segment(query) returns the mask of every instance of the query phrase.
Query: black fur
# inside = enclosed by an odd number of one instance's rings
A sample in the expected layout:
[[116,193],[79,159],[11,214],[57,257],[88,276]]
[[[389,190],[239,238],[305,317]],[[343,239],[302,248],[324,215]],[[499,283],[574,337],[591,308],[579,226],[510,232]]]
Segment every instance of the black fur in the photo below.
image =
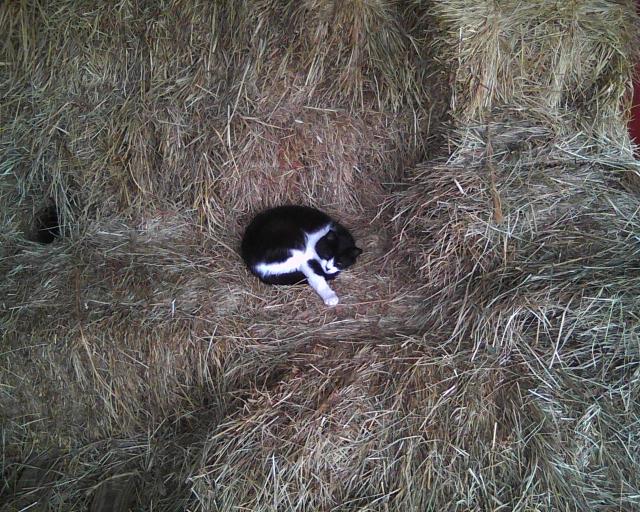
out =
[[[352,235],[341,225],[319,210],[305,206],[288,205],[272,208],[259,213],[246,228],[241,245],[241,255],[248,268],[265,283],[277,285],[290,285],[307,282],[304,274],[299,272],[263,277],[253,271],[253,266],[259,263],[273,263],[285,261],[289,257],[291,249],[303,250],[305,246],[305,233],[312,233],[331,223],[332,230],[316,244],[316,251],[321,258],[328,259],[334,256],[334,261],[341,270],[353,265],[362,250],[356,247]],[[314,272],[328,280],[335,279],[339,273],[328,275],[324,273],[319,263],[314,260],[309,263]]]
[[260,276],[257,274],[253,274],[258,276],[260,280],[267,284],[276,285],[292,285],[303,284],[307,282],[305,275],[301,272],[294,272],[292,273],[283,274],[275,275],[270,275],[266,277]]

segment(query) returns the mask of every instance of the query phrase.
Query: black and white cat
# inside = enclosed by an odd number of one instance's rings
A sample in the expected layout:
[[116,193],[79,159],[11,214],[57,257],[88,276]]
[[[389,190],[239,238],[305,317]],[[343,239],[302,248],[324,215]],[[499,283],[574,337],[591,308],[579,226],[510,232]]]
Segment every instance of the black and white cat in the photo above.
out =
[[336,294],[329,286],[327,281],[336,278],[341,271],[354,264],[362,250],[356,246],[352,235],[341,225],[319,210],[305,206],[279,206],[259,213],[247,227],[241,245],[241,252],[243,259],[252,273],[268,284],[277,285],[289,285],[307,282],[320,296],[326,304],[332,306],[338,304],[339,300]]

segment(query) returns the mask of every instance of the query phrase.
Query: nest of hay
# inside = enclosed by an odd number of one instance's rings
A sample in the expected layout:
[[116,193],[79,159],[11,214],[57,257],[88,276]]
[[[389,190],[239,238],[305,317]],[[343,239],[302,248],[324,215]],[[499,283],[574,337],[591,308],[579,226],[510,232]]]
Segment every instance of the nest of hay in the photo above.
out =
[[[0,407],[3,469],[2,510],[23,510],[46,504],[53,510],[360,510],[583,510],[636,509],[640,482],[638,377],[639,373],[638,170],[624,125],[636,48],[638,22],[631,2],[558,3],[452,0],[433,3],[353,0],[176,2],[167,5],[141,1],[99,6],[62,0],[44,5],[5,1],[0,8],[0,26],[5,34],[0,137]],[[262,285],[245,270],[237,253],[242,228],[256,210],[286,201],[323,207],[351,229],[365,251],[358,264],[334,283],[342,304],[328,310],[307,287],[272,288]]]

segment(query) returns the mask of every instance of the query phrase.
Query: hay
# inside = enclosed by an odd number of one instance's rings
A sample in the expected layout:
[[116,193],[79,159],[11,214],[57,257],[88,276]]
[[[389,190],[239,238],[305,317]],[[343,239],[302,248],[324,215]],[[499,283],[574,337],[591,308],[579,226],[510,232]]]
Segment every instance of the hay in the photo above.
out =
[[[386,207],[395,209],[396,241],[399,248],[405,247],[424,282],[440,293],[450,293],[456,290],[459,279],[492,271],[502,264],[508,263],[518,254],[534,250],[540,236],[571,229],[578,233],[590,232],[599,237],[604,233],[616,233],[636,216],[633,196],[623,194],[630,176],[636,176],[640,167],[633,161],[609,162],[605,157],[595,163],[593,157],[575,158],[585,149],[573,141],[563,140],[542,127],[513,124],[505,128],[492,123],[491,127],[478,127],[466,130],[464,142],[448,162],[433,162],[417,166],[407,181],[407,189],[390,199]],[[488,133],[495,128],[503,128],[488,142]],[[491,149],[491,159],[487,157],[488,145]],[[616,168],[603,170],[610,165]]]
[[442,24],[438,44],[448,60],[456,60],[452,101],[453,114],[464,125],[486,119],[486,110],[510,108],[521,116],[538,118],[543,113],[549,127],[561,131],[568,138],[582,132],[593,138],[600,150],[606,152],[614,150],[629,158],[629,136],[623,119],[631,100],[629,93],[638,50],[638,22],[633,1],[611,2],[592,1],[555,3],[551,2],[505,2],[453,0],[433,3],[434,17]]
[[[442,2],[275,0],[202,2],[184,1],[156,3],[4,2],[0,8],[3,50],[0,150],[0,409],[4,485],[0,491],[3,512],[46,506],[54,510],[432,510],[635,510],[640,486],[638,373],[640,369],[637,170],[624,125],[638,30],[632,3],[594,0],[576,3],[447,0]],[[236,252],[241,230],[255,210],[281,202],[301,202],[325,208],[352,229],[365,252],[356,267],[337,280],[338,308],[325,309],[308,287],[268,288],[247,274]],[[57,208],[62,234],[47,245],[33,234],[51,204]]]
[[[3,103],[2,118],[8,120],[3,165],[16,180],[20,201],[54,199],[67,233],[78,229],[84,218],[99,218],[121,212],[129,216],[170,204],[196,209],[200,221],[206,225],[224,225],[228,220],[223,213],[239,207],[246,208],[246,184],[255,180],[270,181],[253,168],[273,168],[280,172],[276,185],[286,184],[288,200],[319,199],[317,184],[308,191],[305,182],[317,180],[316,166],[337,177],[333,192],[353,186],[351,172],[376,175],[376,169],[362,167],[364,147],[376,152],[367,162],[393,170],[420,155],[431,99],[406,64],[416,52],[408,34],[399,35],[399,14],[390,3],[362,4],[331,14],[330,2],[312,2],[300,11],[289,5],[263,1],[256,9],[244,2],[178,2],[166,9],[126,1],[119,9],[107,6],[86,8],[63,1],[41,8],[8,2],[0,16],[7,35],[6,60],[14,64],[3,82],[5,96],[14,100]],[[320,38],[334,14],[345,23],[362,24],[360,31],[343,43],[344,31],[336,31],[325,55],[322,46],[288,38],[282,28],[282,12],[292,12],[294,26],[313,13]],[[321,64],[331,53],[343,66],[345,90],[336,97],[331,95],[335,90],[334,61]],[[368,119],[367,111],[394,112],[407,108],[394,127],[393,117]],[[413,142],[416,149],[397,156],[401,130],[403,145]],[[349,137],[337,142],[333,126],[343,126]],[[358,113],[351,107],[354,96],[360,99]],[[309,77],[300,76],[298,68],[308,68]],[[249,44],[255,38],[264,42],[257,46]]]

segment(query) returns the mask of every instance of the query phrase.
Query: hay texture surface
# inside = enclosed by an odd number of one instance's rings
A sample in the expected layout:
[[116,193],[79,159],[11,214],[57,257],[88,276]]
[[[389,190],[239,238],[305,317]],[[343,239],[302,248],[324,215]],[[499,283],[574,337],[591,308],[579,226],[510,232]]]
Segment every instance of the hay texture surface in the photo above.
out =
[[[1,511],[248,510],[478,510],[637,510],[640,506],[640,248],[639,165],[633,158],[625,124],[631,75],[637,52],[638,23],[632,2],[593,0],[566,2],[451,0],[435,2],[250,0],[186,2],[4,2],[0,7],[3,64],[0,74],[0,325]],[[327,309],[309,287],[266,287],[247,273],[237,253],[243,227],[261,208],[285,202],[318,205],[350,228],[365,251],[355,267],[334,282],[342,304]],[[54,218],[61,225],[50,244],[40,235]]]

